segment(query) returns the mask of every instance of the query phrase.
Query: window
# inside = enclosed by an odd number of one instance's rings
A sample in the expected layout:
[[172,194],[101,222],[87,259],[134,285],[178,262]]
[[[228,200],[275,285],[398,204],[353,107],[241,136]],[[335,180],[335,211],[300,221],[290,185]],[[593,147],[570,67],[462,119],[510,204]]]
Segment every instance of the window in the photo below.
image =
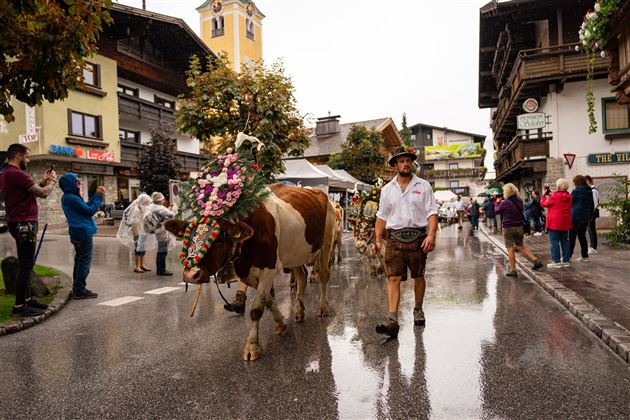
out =
[[133,143],[140,144],[140,132],[136,131],[133,131],[125,129],[119,129],[119,140],[122,142],[128,142]]
[[156,47],[143,37],[137,36],[123,39],[117,41],[117,50],[128,55],[152,64],[164,67],[169,67],[169,61],[164,59],[164,55],[161,50]]
[[117,90],[120,93],[136,97],[139,97],[139,89],[135,88],[133,88],[123,85],[118,85]]
[[451,170],[455,169],[459,169],[459,167],[458,163],[449,163],[449,168],[447,169]]
[[170,109],[175,109],[175,101],[172,101],[158,96],[154,96],[154,101],[155,103]]
[[77,136],[96,138],[101,139],[101,117],[82,113],[70,110],[68,111],[69,129],[69,134]]
[[98,88],[100,88],[100,81],[99,66],[92,63],[86,62],[83,71],[83,80],[86,85]]
[[211,34],[213,38],[216,37],[223,36],[224,34],[224,17],[220,16],[218,19],[213,17],[212,22]]
[[611,97],[607,98],[602,98],[603,126],[603,133],[623,133],[630,132],[630,105],[626,104],[624,105],[617,103],[615,97]]
[[255,36],[254,23],[252,20],[248,19],[246,19],[246,37],[251,40],[253,41],[255,40]]
[[450,188],[459,188],[460,184],[459,186],[459,181],[457,180],[453,181],[450,181]]

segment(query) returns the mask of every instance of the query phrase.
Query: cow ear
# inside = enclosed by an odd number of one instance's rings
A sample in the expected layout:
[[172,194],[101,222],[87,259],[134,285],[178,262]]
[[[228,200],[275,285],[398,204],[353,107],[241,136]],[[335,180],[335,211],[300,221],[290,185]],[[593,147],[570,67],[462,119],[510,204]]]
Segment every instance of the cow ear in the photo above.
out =
[[164,228],[170,232],[174,235],[179,239],[183,238],[188,223],[185,221],[175,219],[171,219],[164,222]]
[[234,223],[226,223],[223,227],[227,233],[232,237],[235,243],[241,243],[247,240],[253,236],[254,230],[250,226],[245,223],[241,222]]

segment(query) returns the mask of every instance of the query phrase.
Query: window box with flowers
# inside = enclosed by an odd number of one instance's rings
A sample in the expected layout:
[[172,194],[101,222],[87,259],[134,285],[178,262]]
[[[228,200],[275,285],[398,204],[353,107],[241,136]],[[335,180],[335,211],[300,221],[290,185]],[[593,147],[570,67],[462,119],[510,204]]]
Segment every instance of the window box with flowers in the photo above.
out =
[[594,108],[595,102],[592,86],[595,58],[597,53],[606,58],[606,53],[605,48],[608,41],[609,29],[609,22],[616,8],[621,4],[622,0],[598,0],[594,5],[593,9],[589,9],[586,13],[579,31],[579,36],[580,42],[576,49],[586,52],[588,57],[588,67],[586,93],[587,110],[589,119],[589,134],[597,132],[597,125]]

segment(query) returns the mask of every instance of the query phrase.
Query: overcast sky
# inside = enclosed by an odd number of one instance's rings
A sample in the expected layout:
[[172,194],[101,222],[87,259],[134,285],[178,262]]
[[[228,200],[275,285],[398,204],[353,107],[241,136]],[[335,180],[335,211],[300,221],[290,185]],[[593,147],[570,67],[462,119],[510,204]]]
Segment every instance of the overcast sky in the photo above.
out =
[[[480,110],[477,105],[479,8],[490,0],[362,0],[257,0],[256,5],[267,16],[263,21],[263,55],[266,62],[283,59],[287,73],[293,79],[300,110],[314,119],[331,113],[341,115],[343,123],[391,116],[400,129],[402,112],[406,112],[409,125],[422,123],[485,135],[490,139],[489,110]],[[182,18],[199,34],[199,16],[195,9],[203,0],[146,0],[148,10]],[[122,4],[141,8],[142,0],[120,0]]]

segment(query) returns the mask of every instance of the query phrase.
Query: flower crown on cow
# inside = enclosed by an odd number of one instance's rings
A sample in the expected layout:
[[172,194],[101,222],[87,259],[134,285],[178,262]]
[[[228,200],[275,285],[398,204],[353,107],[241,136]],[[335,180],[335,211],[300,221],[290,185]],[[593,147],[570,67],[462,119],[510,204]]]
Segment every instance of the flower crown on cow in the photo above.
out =
[[234,221],[241,217],[245,217],[255,209],[268,193],[265,187],[264,178],[256,175],[259,165],[252,159],[253,154],[245,150],[237,152],[247,140],[253,147],[256,142],[258,151],[263,147],[262,143],[254,137],[239,133],[234,148],[227,148],[224,154],[218,155],[216,159],[207,163],[195,178],[191,178],[186,188],[188,203],[184,203],[184,207],[192,212],[193,217],[185,231],[180,259],[183,265],[188,268],[195,266],[203,257],[219,234],[220,230],[219,220],[224,219]]

